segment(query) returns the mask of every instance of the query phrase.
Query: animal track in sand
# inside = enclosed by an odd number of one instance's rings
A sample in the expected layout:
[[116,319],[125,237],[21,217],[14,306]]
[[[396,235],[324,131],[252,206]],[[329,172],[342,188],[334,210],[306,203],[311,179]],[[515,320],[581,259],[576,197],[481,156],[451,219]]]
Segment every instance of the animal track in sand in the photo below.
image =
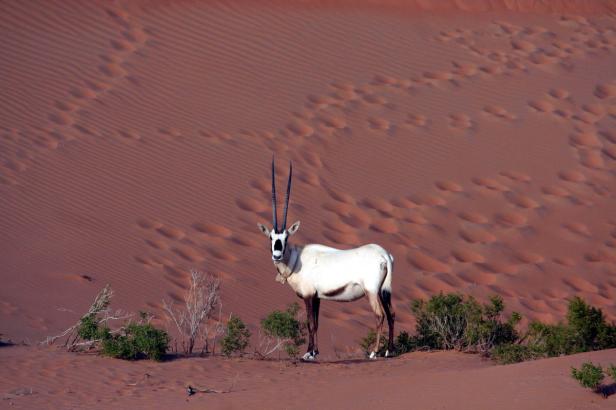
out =
[[487,178],[475,177],[471,180],[477,185],[494,191],[505,192],[511,189],[497,180],[493,178]]
[[356,245],[360,242],[359,238],[356,234],[352,233],[345,233],[334,231],[325,230],[322,233],[324,237],[336,244],[347,245]]
[[478,212],[472,211],[463,211],[458,214],[459,218],[465,221],[470,222],[476,224],[487,224],[489,221],[488,217]]
[[531,108],[538,112],[543,113],[550,113],[554,111],[555,109],[554,105],[548,101],[544,100],[532,100],[534,101],[529,101],[528,104]]
[[484,106],[483,110],[484,112],[493,116],[501,119],[512,120],[516,118],[515,114],[510,113],[504,108],[499,106],[493,105],[486,105],[488,106]]
[[410,113],[407,115],[407,119],[405,123],[414,127],[425,127],[428,123],[428,119],[425,115]]
[[163,225],[162,223],[156,220],[145,218],[141,218],[136,221],[136,222],[138,226],[144,229],[158,229],[162,227]]
[[402,219],[406,222],[408,222],[412,224],[421,225],[425,225],[429,224],[429,222],[424,216],[417,212],[411,212],[410,214],[404,215]]
[[457,183],[452,181],[442,180],[435,183],[436,187],[443,191],[454,192],[462,192],[463,190],[462,186]]
[[246,197],[244,198],[240,198],[236,200],[236,203],[239,208],[243,210],[255,213],[260,213],[265,211],[269,209],[267,205],[263,200],[250,197]]
[[496,222],[503,226],[508,227],[520,227],[525,226],[527,222],[527,217],[520,213],[516,212],[509,211],[511,212],[503,212],[496,215]]
[[486,272],[480,270],[475,268],[470,268],[463,271],[458,274],[459,278],[465,282],[472,285],[490,285],[496,282],[496,275]]
[[595,133],[591,132],[580,132],[572,135],[570,139],[573,146],[577,146],[593,148],[599,148],[603,145],[598,137]]
[[574,233],[574,234],[589,238],[592,236],[590,230],[587,225],[584,224],[579,222],[569,222],[565,224],[564,223],[563,227],[570,232]]
[[580,149],[579,152],[580,160],[581,164],[589,168],[594,169],[605,169],[605,163],[602,156],[601,151],[594,150],[588,149]]
[[410,263],[418,269],[428,272],[441,272],[446,273],[451,271],[451,266],[438,260],[431,256],[419,250],[410,249],[407,255],[407,259],[409,263]]
[[501,260],[492,260],[480,263],[475,264],[480,267],[486,271],[495,274],[507,274],[511,275],[517,272],[518,268],[515,264],[505,262]]
[[187,261],[192,262],[200,262],[204,260],[204,257],[196,250],[190,247],[186,246],[177,246],[171,249],[175,253]]
[[495,235],[484,229],[476,227],[468,227],[461,229],[459,233],[461,238],[468,242],[473,244],[477,243],[484,244],[489,244],[495,242],[497,238]]
[[521,208],[528,209],[535,209],[540,207],[539,203],[530,197],[522,194],[514,193],[506,193],[505,196],[508,201],[517,206]]
[[530,251],[524,250],[514,251],[514,255],[516,259],[525,264],[535,264],[533,265],[539,264],[545,261],[543,255]]
[[567,189],[559,185],[549,185],[547,186],[543,186],[541,189],[542,193],[546,195],[551,196],[563,198],[569,197],[571,194]]
[[209,235],[222,238],[229,238],[232,236],[232,232],[230,229],[220,225],[202,222],[197,222],[192,225],[193,228],[199,232]]
[[616,160],[616,146],[608,146],[602,149],[603,154],[612,160]]
[[452,249],[452,254],[458,262],[467,263],[481,263],[486,261],[483,255],[468,248],[458,248],[453,250]]
[[556,99],[560,100],[564,100],[570,97],[570,93],[568,90],[556,88],[555,89],[551,89],[548,93],[548,95]]
[[585,292],[596,293],[598,290],[597,286],[582,278],[577,276],[573,276],[571,277],[562,279],[564,283],[575,291],[578,292]]
[[586,181],[586,179],[585,175],[581,172],[577,170],[563,170],[558,173],[559,178],[563,180],[568,182],[581,183]]
[[392,204],[388,201],[382,198],[366,198],[359,203],[364,207],[378,211],[390,215],[394,208]]
[[299,120],[295,120],[287,125],[287,129],[297,136],[303,137],[307,137],[313,135],[314,131],[313,127],[305,122],[298,119]]
[[376,232],[388,234],[392,234],[398,232],[398,224],[392,219],[381,219],[374,222],[370,225],[370,229]]
[[372,117],[367,119],[367,121],[370,128],[374,130],[385,131],[391,128],[391,124],[389,120],[382,118]]
[[146,239],[145,242],[150,246],[153,248],[160,250],[167,250],[169,249],[169,245],[166,241],[155,238],[151,238],[153,239]]
[[166,237],[170,239],[177,240],[181,239],[185,237],[185,233],[181,229],[169,226],[164,226],[164,225],[156,229],[157,232]]
[[616,96],[616,84],[612,83],[609,83],[605,84],[600,84],[595,87],[594,94],[597,97],[601,99],[609,99]]
[[531,181],[531,177],[527,174],[518,171],[514,171],[510,170],[511,171],[503,171],[499,172],[499,175],[503,176],[513,181],[524,183],[527,183]]
[[450,127],[458,129],[467,129],[473,127],[473,122],[470,116],[466,114],[462,113],[453,113],[448,116],[449,124]]

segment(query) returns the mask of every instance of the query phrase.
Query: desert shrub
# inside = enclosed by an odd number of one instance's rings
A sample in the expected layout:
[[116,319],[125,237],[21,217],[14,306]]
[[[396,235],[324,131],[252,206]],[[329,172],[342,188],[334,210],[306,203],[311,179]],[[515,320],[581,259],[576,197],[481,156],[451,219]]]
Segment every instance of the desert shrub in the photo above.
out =
[[611,365],[606,369],[606,373],[611,377],[614,382],[616,382],[616,367],[615,365]]
[[288,307],[286,311],[274,311],[261,321],[261,327],[263,331],[263,339],[261,342],[261,355],[265,357],[276,351],[281,349],[285,351],[290,357],[294,358],[299,355],[299,348],[305,341],[304,337],[306,325],[296,318],[299,311],[299,305],[295,302]]
[[492,359],[501,364],[509,364],[532,360],[542,357],[543,353],[534,349],[530,346],[513,343],[506,343],[497,345],[491,350],[490,355]]
[[405,331],[401,331],[398,335],[395,340],[395,346],[396,354],[402,354],[410,352],[414,350],[418,347],[417,339],[409,334]]
[[123,328],[118,334],[112,334],[107,330],[102,341],[102,353],[105,355],[126,360],[149,359],[160,361],[168,349],[169,338],[168,334],[163,330],[156,328],[149,323],[132,323]]
[[598,392],[602,382],[604,378],[603,370],[600,366],[596,366],[589,362],[587,362],[582,364],[581,368],[579,370],[574,367],[571,368],[571,376],[575,379],[584,387],[589,388],[597,392]]
[[[195,270],[191,270],[190,285],[184,296],[184,303],[179,306],[175,306],[163,299],[163,308],[168,319],[176,327],[181,339],[181,344],[185,355],[191,355],[198,339],[203,339],[205,352],[209,351],[210,333],[214,333],[214,340],[223,331],[220,322],[220,314],[222,308],[220,294],[220,279],[212,275],[207,275]],[[218,320],[214,323],[213,330],[208,326],[208,322],[213,319],[218,312]]]
[[502,313],[504,309],[504,304],[501,298],[497,296],[492,297],[489,303],[483,305],[479,303],[472,297],[465,297],[459,294],[440,294],[432,297],[426,302],[422,300],[414,300],[411,305],[411,310],[417,319],[416,332],[417,330],[416,343],[420,346],[441,349],[455,349],[481,352],[486,353],[496,345],[513,342],[519,338],[515,327],[522,317],[514,312],[508,320],[503,321]]
[[531,323],[526,337],[528,345],[537,351],[541,351],[546,356],[551,357],[616,347],[616,326],[606,322],[602,310],[588,305],[578,296],[569,301],[566,324],[561,323],[552,325],[535,322]]
[[225,356],[231,356],[234,352],[242,353],[248,345],[251,334],[249,330],[241,319],[235,315],[231,315],[226,327],[225,337],[221,340],[222,352]]

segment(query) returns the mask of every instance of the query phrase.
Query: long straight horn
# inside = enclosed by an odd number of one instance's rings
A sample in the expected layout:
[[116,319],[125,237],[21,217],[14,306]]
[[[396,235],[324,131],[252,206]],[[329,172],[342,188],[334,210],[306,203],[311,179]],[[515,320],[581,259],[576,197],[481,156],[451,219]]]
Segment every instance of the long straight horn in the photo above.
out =
[[277,211],[276,198],[275,177],[275,172],[274,157],[272,160],[272,198],[273,220],[273,228],[275,232],[278,232],[277,225]]
[[290,168],[288,182],[286,194],[285,199],[284,213],[283,226],[282,230],[286,229],[287,216],[289,200],[291,188],[292,176],[292,163],[290,163]]

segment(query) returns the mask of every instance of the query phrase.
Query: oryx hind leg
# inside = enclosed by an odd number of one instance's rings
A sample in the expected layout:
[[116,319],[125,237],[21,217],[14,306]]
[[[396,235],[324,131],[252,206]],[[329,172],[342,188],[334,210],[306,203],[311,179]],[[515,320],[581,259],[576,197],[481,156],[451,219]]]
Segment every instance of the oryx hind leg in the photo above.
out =
[[368,298],[372,309],[375,314],[376,322],[376,340],[375,345],[370,355],[370,359],[375,359],[379,350],[380,344],[381,335],[385,316],[385,312],[382,304],[381,299],[378,294],[373,294],[369,293]]

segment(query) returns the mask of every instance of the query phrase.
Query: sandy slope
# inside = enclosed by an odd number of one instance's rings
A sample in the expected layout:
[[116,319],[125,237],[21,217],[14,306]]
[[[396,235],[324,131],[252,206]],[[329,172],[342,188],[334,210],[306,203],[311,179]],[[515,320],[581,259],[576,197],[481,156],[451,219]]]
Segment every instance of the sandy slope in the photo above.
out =
[[[1,406],[16,409],[131,408],[158,409],[247,408],[290,409],[341,408],[370,409],[375,408],[470,409],[613,409],[616,395],[605,399],[581,387],[570,376],[570,367],[589,361],[605,365],[616,358],[616,350],[596,352],[506,366],[495,366],[475,356],[449,352],[433,353],[412,353],[392,360],[365,361],[342,361],[294,365],[288,362],[269,362],[249,360],[201,359],[184,359],[160,364],[144,362],[130,363],[113,359],[22,347],[0,348],[0,359],[3,364],[0,374]],[[185,391],[187,385],[223,391],[232,387],[230,394],[197,394],[189,399]]]
[[[456,289],[484,300],[493,293],[503,296],[509,310],[519,310],[527,319],[562,320],[568,296],[579,295],[603,309],[610,319],[616,319],[616,213],[614,168],[616,156],[616,28],[612,2],[549,2],[552,10],[544,10],[544,2],[518,2],[507,12],[506,2],[449,2],[436,12],[422,12],[426,2],[391,2],[380,8],[373,2],[304,2],[294,6],[247,2],[25,2],[9,1],[0,3],[1,57],[0,96],[0,332],[13,339],[36,341],[69,325],[103,285],[110,282],[117,293],[115,307],[129,310],[148,309],[159,315],[162,298],[175,299],[186,289],[188,269],[194,267],[222,276],[225,315],[234,311],[255,327],[265,313],[295,300],[292,290],[275,282],[266,240],[257,232],[256,223],[271,220],[268,163],[276,153],[281,187],[289,159],[294,161],[295,177],[289,219],[303,221],[298,239],[342,247],[378,241],[396,257],[394,292],[399,328],[411,330],[414,325],[407,306],[410,299]],[[355,343],[373,322],[366,300],[348,304],[323,304],[320,340],[324,357]],[[480,5],[481,11],[465,12],[469,4]]]

